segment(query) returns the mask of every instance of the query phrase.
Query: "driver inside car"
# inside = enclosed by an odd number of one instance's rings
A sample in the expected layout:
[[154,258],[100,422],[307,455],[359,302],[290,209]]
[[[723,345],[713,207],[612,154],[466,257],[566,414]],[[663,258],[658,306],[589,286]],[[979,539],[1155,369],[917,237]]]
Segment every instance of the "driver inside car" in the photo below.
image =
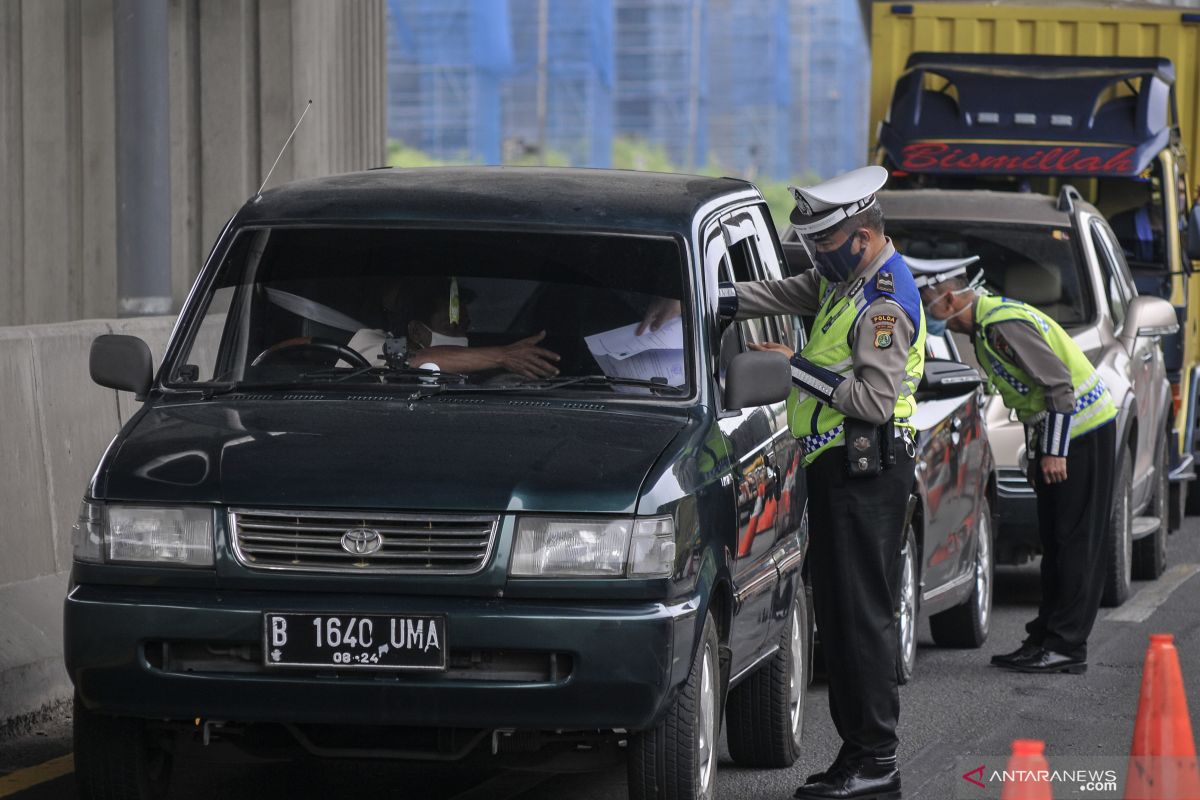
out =
[[[374,366],[381,363],[385,345],[393,352],[403,352],[406,366],[463,374],[499,370],[531,379],[551,378],[559,374],[559,355],[538,345],[546,337],[546,330],[504,346],[469,346],[467,334],[470,328],[470,306],[475,294],[459,287],[457,277],[419,277],[396,283],[383,295],[382,302],[391,331],[365,328],[357,330],[347,345]],[[397,330],[404,330],[405,336],[393,335]],[[350,366],[344,361],[339,361],[338,366]]]

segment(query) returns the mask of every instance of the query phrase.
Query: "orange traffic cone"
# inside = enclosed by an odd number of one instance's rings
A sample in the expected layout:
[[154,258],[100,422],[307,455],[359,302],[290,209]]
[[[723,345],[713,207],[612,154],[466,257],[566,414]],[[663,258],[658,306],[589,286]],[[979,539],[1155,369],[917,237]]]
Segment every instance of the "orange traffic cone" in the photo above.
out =
[[1197,770],[1196,753],[1178,656],[1171,634],[1152,634],[1145,661],[1126,785],[1125,800],[1200,800],[1200,774]]
[[1039,740],[1019,740],[1012,741],[1012,750],[1006,771],[1012,779],[1004,781],[1001,793],[1001,800],[1052,800],[1048,762],[1044,755],[1044,742]]

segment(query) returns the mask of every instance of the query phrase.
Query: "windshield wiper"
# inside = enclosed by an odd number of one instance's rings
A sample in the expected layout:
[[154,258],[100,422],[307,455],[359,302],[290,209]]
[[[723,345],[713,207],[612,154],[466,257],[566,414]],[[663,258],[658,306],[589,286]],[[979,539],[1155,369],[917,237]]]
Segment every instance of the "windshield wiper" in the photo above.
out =
[[617,377],[600,374],[574,376],[558,379],[548,379],[539,384],[533,383],[522,384],[524,387],[531,388],[555,389],[567,386],[579,385],[586,386],[630,386],[650,389],[651,391],[670,394],[682,394],[686,392],[686,388],[669,385],[664,378],[641,379],[637,378]]
[[398,377],[415,378],[423,382],[444,386],[446,382],[463,383],[467,380],[467,375],[460,373],[440,371],[415,367],[393,367],[385,365],[377,365],[357,369],[347,373],[340,369],[332,368],[302,373],[300,379],[316,379],[329,378],[328,384],[338,383],[366,376],[374,378],[378,377],[382,383],[388,383],[388,378]]

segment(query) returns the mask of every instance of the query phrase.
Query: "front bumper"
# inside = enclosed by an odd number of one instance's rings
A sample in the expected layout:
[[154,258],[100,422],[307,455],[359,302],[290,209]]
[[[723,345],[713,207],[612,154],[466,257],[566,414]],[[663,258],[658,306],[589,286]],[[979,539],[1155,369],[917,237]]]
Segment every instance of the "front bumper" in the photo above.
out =
[[1018,468],[999,468],[997,472],[998,520],[998,529],[995,543],[996,559],[998,563],[1018,564],[1041,552],[1035,493],[1024,474]]
[[[586,730],[650,728],[686,675],[696,634],[698,597],[668,605],[654,602],[565,602],[382,595],[303,594],[177,590],[84,585],[73,588],[64,603],[65,664],[83,702],[91,711],[155,719],[440,727]],[[452,664],[466,667],[435,674],[404,672],[343,672],[321,668],[301,672],[279,671],[261,666],[264,610],[347,614],[441,614],[447,617],[447,645]],[[524,654],[520,664],[556,664],[547,674],[519,670],[487,672],[469,665],[510,663],[513,654]]]

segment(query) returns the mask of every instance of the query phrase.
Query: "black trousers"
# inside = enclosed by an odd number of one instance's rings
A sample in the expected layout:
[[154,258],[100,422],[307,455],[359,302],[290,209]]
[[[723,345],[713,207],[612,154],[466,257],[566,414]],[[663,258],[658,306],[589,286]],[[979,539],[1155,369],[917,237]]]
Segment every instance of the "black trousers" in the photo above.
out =
[[895,733],[899,712],[897,681],[898,634],[896,617],[902,566],[900,557],[904,517],[914,480],[914,460],[906,452],[898,441],[897,463],[874,478],[847,477],[845,446],[832,448],[818,457],[806,471],[809,494],[809,563],[817,624],[828,671],[830,715],[843,742],[840,758],[853,760],[894,756],[898,741]]
[[1056,484],[1046,483],[1037,462],[1029,466],[1036,474],[1033,482],[1037,497],[1039,533],[1043,551],[1041,565],[1041,599],[1037,617],[1026,625],[1028,642],[1075,657],[1086,658],[1086,643],[1098,612],[1107,564],[1103,545],[1111,520],[1116,425],[1111,422],[1070,441],[1067,459],[1067,480]]

